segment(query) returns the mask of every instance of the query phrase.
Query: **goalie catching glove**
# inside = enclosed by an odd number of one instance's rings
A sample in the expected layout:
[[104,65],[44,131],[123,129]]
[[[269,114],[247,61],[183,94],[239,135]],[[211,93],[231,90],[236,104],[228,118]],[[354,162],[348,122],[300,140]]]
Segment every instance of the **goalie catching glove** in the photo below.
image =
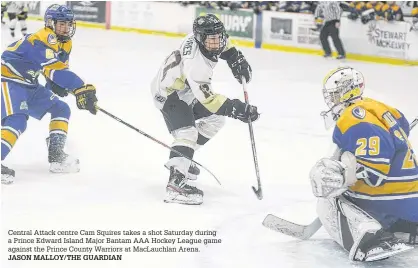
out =
[[317,197],[330,198],[335,197],[340,195],[348,189],[348,187],[353,185],[357,182],[356,171],[357,164],[356,157],[351,152],[345,151],[341,157],[341,161],[339,161],[327,158],[323,158],[317,162],[310,172],[310,177],[313,194]]
[[260,115],[257,110],[257,107],[244,103],[238,99],[233,99],[235,100],[227,100],[228,103],[226,105],[225,114],[226,116],[241,120],[243,122],[248,123],[249,119],[253,122],[257,120],[258,119]]
[[93,85],[89,84],[87,84],[73,91],[76,98],[77,107],[80,109],[90,111],[90,113],[95,114],[97,113],[96,104],[98,100],[96,96],[96,89]]

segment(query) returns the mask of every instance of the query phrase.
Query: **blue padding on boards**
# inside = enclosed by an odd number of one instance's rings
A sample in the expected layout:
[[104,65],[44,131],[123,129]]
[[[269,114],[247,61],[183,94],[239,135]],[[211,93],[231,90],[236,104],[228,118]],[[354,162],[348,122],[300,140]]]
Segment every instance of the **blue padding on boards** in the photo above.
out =
[[262,40],[262,12],[261,12],[257,15],[256,16],[256,21],[255,38],[255,48],[261,48]]

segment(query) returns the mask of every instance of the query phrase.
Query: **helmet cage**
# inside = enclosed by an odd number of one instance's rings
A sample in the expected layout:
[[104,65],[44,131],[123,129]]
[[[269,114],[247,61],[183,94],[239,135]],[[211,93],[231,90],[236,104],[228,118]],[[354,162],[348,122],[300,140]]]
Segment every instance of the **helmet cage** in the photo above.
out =
[[[193,31],[194,37],[203,53],[211,57],[217,56],[221,54],[224,50],[227,44],[228,35],[227,34],[223,24],[216,16],[212,14],[207,14],[209,15],[198,17],[193,24]],[[214,36],[219,38],[211,38]]]
[[342,67],[332,72],[324,81],[323,94],[325,102],[330,110],[321,112],[321,116],[323,117],[326,129],[330,128],[338,119],[344,110],[356,100],[362,97],[364,86],[364,79],[361,73],[349,67]]
[[[76,21],[74,20],[65,20],[57,19],[59,20],[48,19],[45,25],[47,27],[53,30],[57,37],[57,40],[62,43],[68,42],[74,36],[76,29]],[[70,23],[69,28],[69,30],[67,34],[58,34],[58,32],[62,32],[60,31],[62,30],[57,28],[57,23],[60,22],[68,22]]]
[[[49,28],[55,32],[58,41],[63,43],[67,42],[74,36],[76,29],[76,22],[74,19],[74,14],[71,9],[70,9],[64,5],[53,4],[47,8],[44,18],[45,23],[45,27]],[[65,22],[64,30],[58,24],[60,22]],[[67,27],[69,28],[67,31]]]

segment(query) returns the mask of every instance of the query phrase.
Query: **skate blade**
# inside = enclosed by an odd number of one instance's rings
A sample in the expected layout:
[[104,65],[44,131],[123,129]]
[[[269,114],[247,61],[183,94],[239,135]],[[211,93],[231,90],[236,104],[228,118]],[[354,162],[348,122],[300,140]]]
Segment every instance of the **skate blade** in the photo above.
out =
[[194,202],[189,201],[191,202],[176,200],[171,200],[165,199],[164,202],[167,203],[176,203],[184,205],[200,205],[204,202],[203,201],[199,202],[196,202],[192,201]]
[[367,262],[377,261],[386,259],[390,257],[407,251],[414,249],[414,247],[408,246],[407,246],[404,248],[392,251],[382,253],[375,256],[366,257],[365,260]]
[[197,195],[191,195],[187,196],[187,197],[176,192],[168,192],[166,197],[164,200],[165,203],[176,203],[188,205],[199,205],[203,203],[203,196]]
[[2,184],[9,185],[13,183],[14,181],[14,177],[10,176],[8,176],[4,178],[2,176],[1,182]]
[[74,165],[62,165],[62,163],[51,163],[50,166],[49,171],[52,173],[76,173],[80,171],[80,167],[79,167],[78,163]]

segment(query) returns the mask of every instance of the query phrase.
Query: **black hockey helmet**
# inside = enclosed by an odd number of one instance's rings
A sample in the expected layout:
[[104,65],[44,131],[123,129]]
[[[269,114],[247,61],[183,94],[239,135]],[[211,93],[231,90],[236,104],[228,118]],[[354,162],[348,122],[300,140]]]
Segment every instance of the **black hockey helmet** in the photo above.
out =
[[195,19],[193,25],[193,31],[194,37],[198,44],[201,51],[205,56],[210,58],[215,57],[221,54],[226,46],[228,36],[226,32],[225,28],[222,22],[213,14],[205,14],[207,15],[200,16]]

